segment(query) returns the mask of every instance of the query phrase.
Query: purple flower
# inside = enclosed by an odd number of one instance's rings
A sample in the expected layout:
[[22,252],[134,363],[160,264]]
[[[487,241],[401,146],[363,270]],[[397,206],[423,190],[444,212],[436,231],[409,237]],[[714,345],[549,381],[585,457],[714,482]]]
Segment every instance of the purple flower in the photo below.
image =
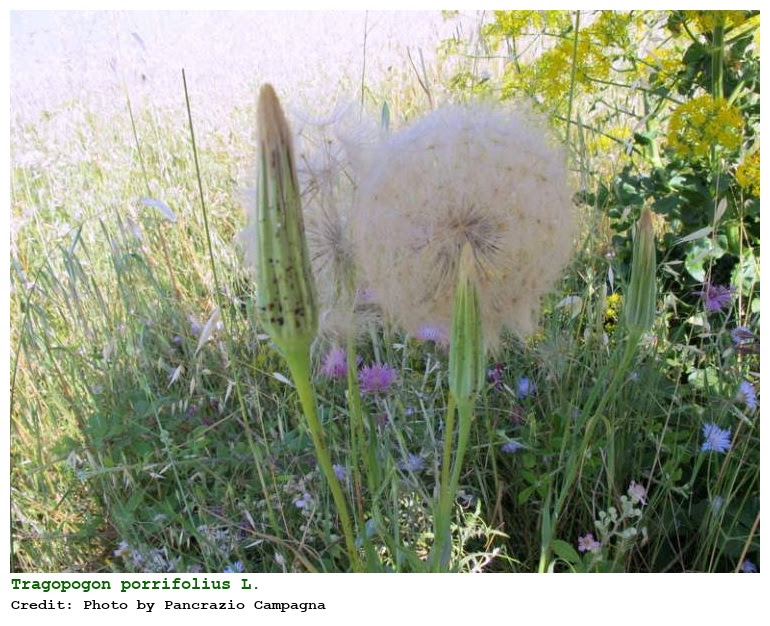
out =
[[416,335],[417,339],[424,341],[431,341],[437,344],[446,345],[449,339],[447,331],[443,326],[422,325],[420,326]]
[[518,395],[520,398],[524,398],[536,394],[536,387],[535,383],[528,378],[523,377],[518,380],[517,389]]
[[754,387],[750,382],[743,380],[739,385],[739,389],[736,398],[737,401],[743,403],[749,410],[755,410],[758,406],[756,391]]
[[364,393],[370,393],[387,392],[397,377],[397,370],[387,365],[379,364],[376,364],[362,368],[359,373],[361,390]]
[[190,314],[187,319],[190,325],[190,331],[193,336],[198,336],[201,331],[201,325],[197,320],[194,315]]
[[493,384],[495,389],[501,389],[503,385],[503,373],[505,368],[504,364],[499,362],[494,364],[492,368],[487,371],[487,379],[489,383]]
[[730,429],[724,430],[712,423],[703,425],[703,435],[705,440],[702,445],[701,451],[713,451],[723,453],[729,450],[731,445],[730,438]]
[[584,536],[578,538],[578,548],[580,552],[585,552],[587,551],[596,552],[601,549],[602,544],[598,541],[596,541],[592,533],[588,533]]
[[313,502],[312,497],[308,493],[304,493],[301,498],[294,501],[294,505],[298,508],[302,509],[306,509],[312,506]]
[[752,340],[756,337],[747,327],[743,326],[739,326],[730,331],[731,338],[734,344],[739,344],[747,340]]
[[715,285],[710,282],[705,282],[703,290],[697,292],[700,296],[704,303],[705,307],[708,312],[718,312],[729,306],[731,302],[734,288],[730,286]]
[[742,573],[757,573],[757,569],[754,563],[748,559],[744,559],[741,565],[740,569]]
[[347,360],[345,350],[339,347],[333,347],[326,355],[321,369],[321,373],[328,378],[341,379],[347,377]]
[[629,496],[632,500],[634,504],[641,503],[642,505],[646,505],[647,490],[643,485],[639,484],[632,480],[628,488],[627,492]]
[[514,453],[523,448],[523,445],[517,441],[513,440],[509,440],[501,445],[501,451],[505,453]]
[[425,462],[423,458],[418,455],[413,453],[409,453],[407,457],[399,464],[399,468],[403,471],[416,472],[425,469]]
[[348,475],[348,471],[346,467],[342,465],[338,464],[333,464],[332,468],[334,473],[336,477],[340,482],[345,481]]
[[233,573],[244,572],[245,569],[243,563],[239,561],[236,561],[230,564],[224,567],[223,573]]

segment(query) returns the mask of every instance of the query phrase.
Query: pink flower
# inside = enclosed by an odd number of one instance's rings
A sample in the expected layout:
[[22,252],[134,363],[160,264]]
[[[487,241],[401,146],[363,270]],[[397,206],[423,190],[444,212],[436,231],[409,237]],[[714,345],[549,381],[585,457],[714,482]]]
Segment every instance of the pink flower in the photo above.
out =
[[339,347],[334,347],[325,356],[321,371],[324,376],[335,379],[341,379],[347,377],[347,360],[345,350]]
[[592,533],[589,533],[584,536],[578,538],[578,548],[580,552],[584,552],[588,551],[595,552],[601,549],[601,542],[595,540]]
[[627,492],[629,496],[635,504],[640,502],[644,506],[646,503],[647,491],[643,485],[639,484],[632,480],[628,488]]
[[361,390],[364,393],[373,393],[386,392],[397,378],[397,370],[387,365],[379,364],[376,364],[362,368],[359,373]]

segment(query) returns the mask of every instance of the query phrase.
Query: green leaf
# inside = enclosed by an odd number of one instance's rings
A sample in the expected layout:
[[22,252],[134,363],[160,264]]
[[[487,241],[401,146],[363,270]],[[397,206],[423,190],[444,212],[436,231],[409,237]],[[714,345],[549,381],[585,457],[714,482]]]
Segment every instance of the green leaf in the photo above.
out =
[[580,558],[574,547],[568,543],[562,540],[555,539],[551,543],[551,547],[556,555],[569,563],[573,564],[579,562]]

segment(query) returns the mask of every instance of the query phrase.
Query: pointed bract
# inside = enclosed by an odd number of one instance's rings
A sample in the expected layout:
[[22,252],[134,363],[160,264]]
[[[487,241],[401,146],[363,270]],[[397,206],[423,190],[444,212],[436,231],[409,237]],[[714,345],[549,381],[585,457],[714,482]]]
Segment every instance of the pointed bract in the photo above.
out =
[[315,285],[310,266],[290,131],[276,94],[270,85],[264,85],[260,92],[257,112],[259,145],[257,188],[257,254],[256,263],[257,301],[260,318],[265,330],[284,352],[297,346],[310,343],[316,334],[318,322]]

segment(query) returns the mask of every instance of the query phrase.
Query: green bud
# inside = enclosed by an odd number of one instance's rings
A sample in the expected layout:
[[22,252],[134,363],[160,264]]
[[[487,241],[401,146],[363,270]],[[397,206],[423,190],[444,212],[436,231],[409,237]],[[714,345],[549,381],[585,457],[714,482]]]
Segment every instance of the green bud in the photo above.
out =
[[266,83],[260,90],[257,113],[259,146],[257,188],[257,260],[256,264],[257,302],[260,319],[265,330],[284,353],[309,344],[316,335],[318,324],[317,296],[308,254],[290,130],[273,87]]
[[657,294],[656,275],[656,261],[655,238],[653,229],[652,214],[649,209],[645,208],[636,226],[634,236],[631,274],[631,278],[624,304],[624,312],[626,325],[630,333],[640,335],[650,330],[653,324],[655,315]]
[[474,401],[484,384],[486,359],[483,336],[482,318],[476,281],[476,274],[473,253],[470,243],[465,243],[462,251],[457,283],[454,294],[451,329],[449,364],[449,388],[459,403]]

